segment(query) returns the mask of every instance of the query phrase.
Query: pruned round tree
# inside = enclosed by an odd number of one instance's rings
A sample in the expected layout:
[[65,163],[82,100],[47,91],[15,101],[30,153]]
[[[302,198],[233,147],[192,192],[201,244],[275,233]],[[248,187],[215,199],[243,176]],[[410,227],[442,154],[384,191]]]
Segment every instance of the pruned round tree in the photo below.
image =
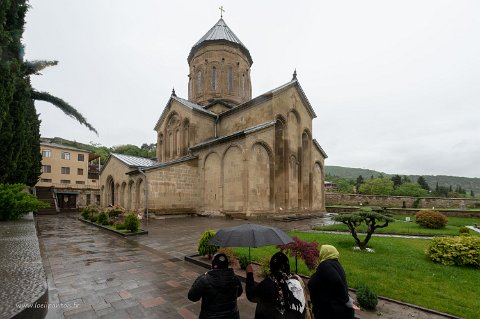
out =
[[[393,222],[395,220],[386,214],[386,209],[379,209],[373,210],[370,208],[365,208],[358,212],[337,215],[332,218],[335,221],[340,222],[346,225],[351,233],[356,243],[361,250],[365,250],[369,241],[376,229],[380,228],[384,228],[388,226],[389,222]],[[363,241],[359,238],[357,228],[364,223],[367,228],[367,232],[365,237]]]

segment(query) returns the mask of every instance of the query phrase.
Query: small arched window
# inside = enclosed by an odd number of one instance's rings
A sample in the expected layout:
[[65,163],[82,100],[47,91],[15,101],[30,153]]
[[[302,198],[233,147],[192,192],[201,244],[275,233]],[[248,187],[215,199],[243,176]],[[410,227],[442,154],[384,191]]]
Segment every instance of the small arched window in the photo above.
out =
[[233,68],[230,64],[227,68],[227,81],[228,93],[231,94],[233,93]]
[[203,92],[202,87],[202,72],[200,69],[197,73],[197,81],[196,81],[197,83],[196,87],[197,95],[201,94]]
[[217,69],[214,65],[212,68],[211,84],[212,90],[214,92],[218,91],[217,90]]
[[178,128],[175,132],[175,138],[176,154],[177,156],[180,155],[181,143],[180,136],[180,132]]
[[245,74],[242,75],[241,84],[241,96],[244,97],[245,95]]

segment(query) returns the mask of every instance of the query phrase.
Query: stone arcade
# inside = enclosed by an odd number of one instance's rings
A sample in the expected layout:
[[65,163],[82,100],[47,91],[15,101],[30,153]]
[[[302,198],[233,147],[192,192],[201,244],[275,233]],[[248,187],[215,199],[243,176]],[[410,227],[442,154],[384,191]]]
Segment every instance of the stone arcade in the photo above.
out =
[[157,135],[157,159],[153,160],[112,153],[102,169],[100,177],[102,206],[119,205],[129,210],[144,211],[148,205],[149,212],[161,213],[216,212],[245,215],[309,213],[324,212],[324,161],[327,156],[312,135],[312,121],[316,115],[294,73],[292,80],[272,90],[252,99],[250,69],[253,62],[249,51],[221,18],[192,48],[187,59],[189,66],[188,99],[177,97],[174,90],[154,128]]

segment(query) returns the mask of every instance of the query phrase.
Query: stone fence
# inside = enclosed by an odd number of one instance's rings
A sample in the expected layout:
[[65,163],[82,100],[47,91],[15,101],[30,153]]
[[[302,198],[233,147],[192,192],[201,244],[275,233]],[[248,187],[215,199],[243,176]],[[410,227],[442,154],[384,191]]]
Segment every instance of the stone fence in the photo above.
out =
[[326,206],[339,205],[353,205],[351,206],[367,205],[393,207],[414,208],[453,208],[465,210],[471,208],[480,208],[480,199],[464,198],[456,198],[420,197],[396,196],[368,195],[356,194],[330,193],[327,192],[325,196]]

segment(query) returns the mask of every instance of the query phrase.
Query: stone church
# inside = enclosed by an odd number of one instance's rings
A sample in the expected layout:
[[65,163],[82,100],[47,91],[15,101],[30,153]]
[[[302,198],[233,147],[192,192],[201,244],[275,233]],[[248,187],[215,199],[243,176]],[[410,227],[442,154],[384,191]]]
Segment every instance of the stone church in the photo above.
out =
[[101,171],[100,178],[102,206],[119,205],[129,210],[154,212],[164,214],[221,212],[227,215],[251,216],[325,212],[324,160],[328,157],[312,135],[312,121],[316,115],[295,74],[290,81],[253,99],[250,72],[253,61],[248,49],[232,31],[221,18],[191,49],[187,59],[189,66],[188,99],[181,98],[173,91],[154,127],[157,138],[157,159],[147,159],[112,153]]

